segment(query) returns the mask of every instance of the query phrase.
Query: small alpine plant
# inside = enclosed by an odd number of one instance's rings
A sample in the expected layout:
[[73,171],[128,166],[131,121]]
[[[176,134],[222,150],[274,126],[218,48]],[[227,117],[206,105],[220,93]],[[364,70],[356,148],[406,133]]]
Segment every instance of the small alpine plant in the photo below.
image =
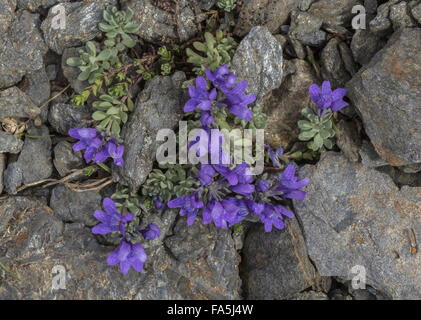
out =
[[[217,130],[221,127],[225,128],[227,121],[237,119],[248,122],[253,121],[253,104],[257,97],[252,94],[246,94],[247,86],[247,80],[238,81],[237,77],[230,71],[228,65],[224,65],[215,70],[205,70],[206,77],[199,76],[193,85],[188,88],[189,98],[184,107],[186,113],[194,113],[207,135],[206,143],[201,143],[201,139],[190,142],[189,147],[195,146],[200,155],[217,153],[218,157],[221,161],[217,164],[208,164],[200,163],[196,169],[190,172],[197,172],[195,175],[200,184],[194,191],[170,200],[166,205],[170,208],[180,208],[180,216],[187,216],[187,224],[191,226],[200,215],[203,224],[213,223],[217,228],[230,228],[244,220],[249,215],[256,215],[263,224],[265,232],[270,232],[273,228],[284,229],[284,218],[295,216],[287,207],[286,200],[291,199],[304,200],[307,194],[302,189],[309,183],[309,179],[299,179],[296,175],[296,169],[293,163],[289,163],[281,174],[268,176],[267,172],[258,176],[253,176],[250,171],[250,163],[233,164],[230,155],[225,153],[219,146],[220,141],[212,141],[211,129]],[[283,155],[283,147],[275,151],[268,147],[269,154],[273,168],[281,169],[280,161]],[[221,114],[229,115],[222,119],[224,126],[219,123]]]

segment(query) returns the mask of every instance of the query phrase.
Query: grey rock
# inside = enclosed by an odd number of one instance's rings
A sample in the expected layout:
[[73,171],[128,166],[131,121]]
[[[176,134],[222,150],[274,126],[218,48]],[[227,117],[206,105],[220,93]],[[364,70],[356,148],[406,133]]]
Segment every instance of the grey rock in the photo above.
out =
[[4,186],[3,183],[3,174],[7,164],[6,163],[7,159],[6,154],[2,153],[0,153],[0,195],[3,191]]
[[5,34],[12,23],[14,16],[14,15],[16,8],[16,0],[5,0],[0,3],[0,34],[1,38]]
[[385,45],[385,41],[381,37],[374,33],[369,30],[357,30],[353,36],[350,46],[355,61],[357,61],[361,65],[365,65],[369,63],[373,56]]
[[304,291],[306,292],[299,293],[291,297],[290,300],[329,300],[328,296],[324,293],[323,292],[309,291]]
[[394,166],[400,166],[408,164],[421,162],[421,119],[415,115],[420,113],[421,103],[419,89],[421,82],[419,75],[421,71],[421,55],[419,54],[421,42],[421,28],[408,28],[395,32],[388,42],[385,48],[378,52],[368,65],[360,70],[346,86],[349,90],[348,95],[354,105],[361,114],[365,130],[377,152],[380,156]]
[[68,135],[68,130],[72,128],[78,128],[87,127],[89,119],[91,121],[91,109],[87,106],[80,107],[76,107],[70,104],[59,102],[55,102],[50,108],[48,116],[48,120],[52,127],[58,132],[64,135]]
[[68,175],[74,169],[81,169],[84,165],[82,154],[80,151],[76,152],[72,151],[72,144],[66,141],[60,141],[54,148],[54,157],[53,161],[54,165],[61,177]]
[[101,32],[98,28],[98,23],[102,21],[102,11],[109,5],[115,5],[117,0],[90,0],[82,2],[62,3],[66,17],[66,23],[64,29],[57,28],[55,24],[57,23],[57,12],[52,8],[50,9],[47,17],[42,23],[41,28],[43,32],[45,41],[49,48],[59,54],[62,54],[64,49],[66,48],[79,46],[101,34]]
[[58,73],[58,69],[57,65],[53,64],[49,64],[51,65],[47,65],[45,69],[47,76],[48,80],[50,80],[51,81],[56,79]]
[[411,10],[412,16],[416,19],[419,24],[421,24],[421,3],[417,4],[419,5],[414,6]]
[[300,0],[299,5],[299,9],[302,11],[306,11],[310,8],[311,4],[315,2],[317,0]]
[[390,176],[396,185],[401,186],[421,187],[421,174],[419,173],[415,173],[415,174],[409,170],[410,172],[411,173],[405,172],[407,170],[408,166],[400,167],[394,167],[387,165],[389,166],[385,166],[377,168],[377,170]]
[[217,0],[197,0],[199,7],[204,10],[208,10],[210,9],[216,4]]
[[135,109],[123,129],[122,135],[125,148],[124,165],[113,171],[114,177],[120,182],[130,186],[132,190],[137,190],[145,180],[152,169],[153,164],[155,160],[157,147],[156,136],[159,130],[163,128],[173,129],[178,125],[178,121],[182,119],[182,107],[184,100],[184,91],[181,87],[182,82],[186,80],[184,72],[176,72],[172,77],[166,76],[157,76],[148,82],[144,90],[139,94],[136,102]]
[[322,65],[321,70],[322,78],[331,81],[332,87],[336,88],[340,87],[344,87],[345,83],[349,81],[351,77],[347,70],[342,58],[339,46],[340,41],[333,37],[323,49],[321,53],[321,63]]
[[345,68],[350,75],[353,76],[356,74],[359,68],[353,58],[352,52],[350,48],[345,42],[341,41],[338,46],[339,46],[340,56],[341,54],[341,59],[343,63]]
[[366,269],[366,280],[367,284],[395,299],[419,299],[421,295],[421,271],[419,267],[421,260],[420,254],[415,254],[408,236],[408,229],[413,231],[417,240],[421,235],[421,211],[419,205],[421,198],[421,188],[402,187],[400,190],[387,175],[357,163],[350,162],[340,154],[329,152],[324,154],[316,166],[306,165],[300,171],[299,175],[310,179],[311,183],[306,187],[307,197],[304,201],[294,201],[295,212],[301,221],[309,255],[321,276],[338,276],[350,281],[355,275],[351,269],[358,264]]
[[246,37],[240,43],[234,55],[232,62],[232,69],[239,79],[245,80],[249,83],[247,88],[248,92],[256,95],[258,101],[272,90],[278,88],[281,84],[283,80],[283,60],[282,47],[278,41],[272,35],[266,27],[254,27]]
[[0,119],[8,117],[19,119],[30,118],[32,119],[39,115],[41,111],[32,101],[26,94],[16,87],[13,87],[0,91]]
[[[18,197],[0,201],[0,232],[6,228],[11,231],[0,238],[0,260],[21,278],[19,282],[5,275],[0,291],[0,299],[136,299],[142,300],[153,299],[239,299],[240,281],[238,274],[238,257],[234,248],[230,232],[199,224],[186,229],[185,222],[181,219],[174,229],[174,234],[166,240],[170,247],[166,247],[161,243],[152,245],[145,241],[145,247],[148,257],[143,273],[138,273],[132,270],[126,275],[121,274],[116,267],[109,267],[106,263],[107,256],[115,247],[100,245],[90,231],[80,223],[65,223],[48,207],[38,201],[32,201],[26,198]],[[56,265],[64,266],[66,273],[66,290],[51,290],[51,276],[57,272],[52,270]],[[181,259],[176,260],[171,250]],[[171,216],[171,228],[175,217]]]
[[[193,37],[199,31],[196,23],[196,19],[194,11],[194,2],[183,0],[177,2],[177,6],[173,3],[162,3],[162,7],[158,6],[154,1],[148,0],[122,0],[122,9],[130,8],[135,12],[134,21],[141,26],[138,33],[140,38],[153,43],[178,43],[186,41]],[[169,7],[165,11],[164,7]]]
[[10,194],[15,193],[17,188],[22,184],[26,184],[50,177],[52,173],[51,148],[51,140],[48,129],[45,125],[40,127],[30,127],[27,131],[28,135],[33,137],[26,137],[22,150],[16,162],[9,164],[4,174],[4,182],[6,191]]
[[85,89],[89,85],[88,81],[82,81],[78,80],[78,75],[79,77],[80,72],[79,68],[73,67],[68,66],[66,62],[68,58],[72,57],[76,57],[79,56],[79,50],[82,48],[80,47],[76,48],[68,48],[64,49],[61,62],[61,66],[64,77],[67,79],[71,87],[78,93],[79,93]]
[[8,30],[6,35],[0,37],[0,89],[9,87],[20,81],[24,75],[43,68],[43,56],[48,49],[43,40],[41,33],[38,28],[39,22],[39,14],[31,14],[27,11],[20,10],[16,13],[16,17]]
[[93,226],[99,222],[92,216],[95,210],[101,209],[101,203],[102,197],[99,193],[94,191],[78,192],[74,191],[63,185],[59,185],[54,187],[51,193],[50,206],[58,217],[65,222],[80,222],[87,226]]
[[21,90],[26,93],[36,106],[40,107],[42,105],[49,99],[50,95],[50,88],[51,90],[50,84],[45,68],[41,68],[41,69],[33,72],[25,76],[24,81],[23,88],[21,85]]
[[374,148],[371,143],[366,140],[363,140],[361,148],[359,152],[363,164],[368,167],[379,167],[383,166],[388,165],[387,161],[383,160],[376,152]]
[[341,149],[347,159],[351,161],[355,162],[359,161],[359,151],[361,147],[362,142],[356,125],[354,121],[349,121],[341,120],[337,125],[339,132],[336,136],[336,142],[337,146]]
[[286,147],[291,143],[297,140],[299,134],[296,123],[302,117],[300,113],[301,109],[310,105],[310,99],[308,93],[308,89],[311,84],[319,82],[317,77],[309,64],[303,60],[295,59],[291,61],[296,71],[292,74],[287,76],[279,89],[274,90],[270,96],[264,102],[264,112],[268,115],[267,126],[265,130],[265,142],[274,147],[282,146]]
[[38,10],[41,8],[48,8],[56,4],[61,3],[68,2],[71,0],[17,0],[18,7],[22,9],[26,9],[33,12]]
[[260,26],[266,26],[271,33],[275,33],[279,28],[279,27],[287,22],[290,12],[298,6],[300,0],[287,0],[283,1],[273,0],[251,0],[249,1],[243,1],[237,23],[234,30],[234,34],[241,37],[246,35],[253,27]]
[[291,14],[291,26],[288,33],[289,38],[299,41],[302,45],[307,46],[311,46],[318,47],[325,43],[326,37],[326,32],[320,30],[323,22],[320,18],[307,12],[293,11]]
[[324,23],[334,25],[349,26],[353,15],[352,13],[352,9],[355,5],[360,4],[359,0],[349,0],[345,1],[341,0],[319,0],[311,5],[311,8],[307,11],[310,13],[317,16],[322,19]]
[[391,6],[389,15],[391,22],[392,20],[393,30],[397,30],[401,28],[413,27],[417,24],[412,20],[410,13],[409,7],[407,2],[403,1],[399,3]]
[[292,296],[315,284],[316,272],[307,255],[304,239],[298,223],[295,219],[287,219],[285,229],[281,231],[275,230],[269,233],[265,233],[261,224],[256,224],[250,229],[245,238],[243,252],[243,260],[241,266],[241,272],[246,299],[284,299]]
[[388,33],[392,28],[392,23],[390,19],[389,20],[390,7],[394,4],[398,3],[400,1],[398,0],[391,0],[387,2],[380,5],[377,9],[377,14],[374,19],[373,19],[369,22],[369,26],[371,31],[380,35],[384,35]]
[[23,141],[20,139],[9,133],[0,130],[0,153],[13,153],[15,154],[20,152],[23,146]]

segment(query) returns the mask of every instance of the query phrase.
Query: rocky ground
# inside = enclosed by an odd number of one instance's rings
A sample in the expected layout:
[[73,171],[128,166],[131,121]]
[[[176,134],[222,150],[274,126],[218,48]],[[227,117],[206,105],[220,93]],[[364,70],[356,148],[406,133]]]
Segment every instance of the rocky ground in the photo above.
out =
[[[73,152],[67,134],[69,128],[88,126],[92,110],[88,107],[74,108],[69,101],[72,92],[79,92],[85,85],[78,80],[76,71],[65,64],[67,57],[73,56],[79,46],[99,35],[97,27],[103,9],[109,4],[134,9],[136,22],[140,24],[139,38],[149,44],[184,43],[202,34],[200,23],[204,13],[213,8],[216,0],[177,1],[177,10],[163,10],[162,1],[144,0],[3,0],[0,4],[0,117],[3,129],[0,133],[0,264],[0,299],[358,299],[421,299],[421,257],[418,251],[421,236],[421,1],[383,0],[260,0],[238,1],[236,10],[225,17],[233,24],[233,34],[240,43],[232,62],[233,69],[241,79],[248,79],[250,92],[256,94],[269,117],[266,141],[274,146],[288,146],[297,140],[297,120],[301,119],[300,110],[309,104],[308,89],[310,84],[328,80],[336,87],[347,87],[350,106],[342,110],[337,149],[323,154],[318,162],[301,167],[300,175],[310,178],[306,201],[293,201],[296,218],[290,219],[284,230],[264,234],[262,225],[249,222],[241,235],[197,223],[187,229],[184,219],[172,210],[146,217],[147,222],[157,223],[162,231],[159,238],[149,242],[146,248],[150,255],[144,272],[124,275],[103,263],[112,249],[103,239],[94,237],[89,229],[96,223],[91,213],[100,206],[102,197],[112,193],[113,185],[99,191],[76,192],[61,184],[44,187],[35,184],[44,179],[58,180],[85,166],[81,154]],[[114,180],[138,189],[152,168],[154,159],[152,138],[159,128],[173,127],[178,121],[185,98],[181,84],[187,77],[182,71],[169,76],[155,76],[139,94],[135,110],[123,130],[127,164],[113,175]],[[64,31],[51,28],[55,15],[51,8],[58,3],[64,3],[68,19]],[[363,4],[366,9],[367,29],[352,30],[353,5]],[[353,266],[364,266],[366,274],[367,289],[352,289]],[[52,290],[53,266],[65,266],[66,289]],[[15,134],[26,131],[26,139]],[[57,96],[69,83],[71,88]]]

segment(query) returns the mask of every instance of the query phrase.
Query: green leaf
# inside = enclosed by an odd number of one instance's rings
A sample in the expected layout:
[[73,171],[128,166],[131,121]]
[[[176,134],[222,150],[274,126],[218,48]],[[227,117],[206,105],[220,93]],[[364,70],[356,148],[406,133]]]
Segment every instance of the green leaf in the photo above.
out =
[[297,123],[299,128],[303,130],[310,130],[314,127],[313,126],[309,121],[303,120],[299,120]]
[[75,57],[71,57],[66,60],[67,65],[74,67],[81,66],[83,64],[83,60],[81,58]]
[[334,145],[335,144],[331,141],[333,140],[328,139],[324,140],[324,143],[323,143],[326,148],[328,149],[332,149]]
[[96,56],[96,47],[94,43],[90,41],[89,40],[86,44],[86,48],[89,55],[92,56]]
[[79,74],[78,79],[78,80],[83,81],[85,81],[89,79],[91,71],[88,69],[84,71]]
[[115,115],[119,114],[120,110],[119,108],[113,106],[111,107],[107,110],[107,114],[110,115]]
[[107,116],[108,115],[101,111],[97,111],[92,114],[92,118],[97,121],[99,121],[104,120]]
[[101,22],[98,26],[100,30],[104,32],[108,32],[112,31],[115,27],[115,26]]
[[314,137],[316,135],[317,131],[318,130],[311,129],[313,130],[305,131],[301,132],[298,137],[299,140],[302,141],[308,141]]
[[316,134],[314,138],[314,143],[316,148],[317,146],[317,149],[319,149],[323,147],[324,140],[321,136],[320,134]]
[[110,59],[111,55],[111,51],[108,49],[104,49],[106,50],[101,51],[97,57],[97,60],[102,61],[104,61]]
[[116,137],[119,137],[121,129],[120,126],[117,121],[113,121],[111,129],[111,134]]

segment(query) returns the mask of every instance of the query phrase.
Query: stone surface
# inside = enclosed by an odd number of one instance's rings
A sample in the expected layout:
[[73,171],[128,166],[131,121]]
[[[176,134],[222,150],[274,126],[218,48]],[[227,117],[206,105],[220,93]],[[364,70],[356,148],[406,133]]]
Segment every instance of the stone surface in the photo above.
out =
[[190,39],[198,32],[198,28],[194,11],[195,6],[191,1],[183,0],[173,3],[157,2],[162,4],[160,6],[155,1],[149,0],[122,0],[122,9],[130,8],[136,13],[133,21],[140,25],[138,33],[139,37],[147,41],[155,43],[175,43],[184,42]]
[[311,182],[306,188],[307,198],[303,201],[294,201],[295,212],[301,221],[309,256],[322,276],[337,276],[350,280],[354,275],[351,269],[358,264],[366,269],[367,284],[395,299],[421,299],[421,271],[419,267],[421,258],[411,243],[408,232],[413,232],[416,240],[421,238],[421,189],[406,187],[399,189],[387,175],[357,163],[350,162],[339,153],[329,152],[323,155],[319,163],[315,166],[307,165],[300,170],[300,176],[309,178]]
[[6,191],[10,194],[15,193],[17,188],[22,184],[26,184],[50,177],[52,173],[51,148],[51,139],[49,135],[49,130],[45,125],[40,127],[30,127],[27,131],[28,135],[33,137],[26,137],[22,150],[17,161],[9,164],[4,174],[4,183]]
[[19,119],[30,118],[34,118],[40,114],[40,110],[32,101],[28,95],[27,95],[17,87],[12,87],[7,89],[0,91],[0,119],[8,117]]
[[291,25],[288,34],[289,38],[299,41],[302,45],[307,46],[311,46],[318,47],[325,43],[326,37],[326,32],[320,30],[323,22],[320,18],[307,12],[293,11],[291,14]]
[[269,233],[265,233],[261,224],[255,224],[248,232],[244,241],[244,245],[242,253],[243,259],[241,266],[241,272],[243,283],[244,293],[245,299],[283,299],[288,298],[310,287],[315,283],[316,275],[316,271],[308,258],[305,243],[298,222],[294,219],[287,219],[285,229],[281,231],[275,229]]
[[388,32],[392,30],[392,23],[389,17],[390,10],[390,6],[399,2],[399,0],[391,0],[387,2],[380,5],[377,9],[377,13],[375,17],[369,23],[370,30],[375,33],[381,35],[387,34]]
[[70,2],[70,0],[17,0],[17,4],[19,8],[28,10],[33,11],[39,10],[41,8],[45,9],[59,3]]
[[407,2],[403,1],[391,6],[389,16],[393,26],[393,30],[397,30],[401,28],[413,27],[416,25],[412,18],[411,17],[409,7]]
[[56,215],[64,222],[80,222],[87,226],[94,226],[99,222],[92,216],[95,210],[101,209],[102,196],[97,192],[93,191],[79,192],[74,191],[63,185],[58,185],[51,191],[50,206],[53,209]]
[[260,26],[266,26],[271,33],[275,33],[279,28],[283,24],[286,22],[289,16],[290,12],[298,6],[300,0],[286,0],[282,1],[274,0],[252,0],[248,1],[243,1],[238,20],[234,30],[234,33],[238,36],[245,36],[253,27]]
[[0,195],[3,191],[4,186],[3,183],[3,175],[4,171],[6,168],[7,162],[6,164],[7,159],[6,154],[2,153],[0,153]]
[[32,14],[27,11],[19,10],[16,14],[16,18],[10,26],[6,35],[0,37],[0,89],[9,87],[20,81],[24,75],[43,68],[43,56],[47,51],[47,47],[45,44],[38,26],[40,22],[38,14]]
[[379,167],[383,166],[388,165],[387,161],[383,160],[376,152],[374,148],[371,143],[366,140],[363,140],[361,148],[359,152],[363,164],[368,167]]
[[84,167],[84,162],[81,151],[75,152],[72,149],[72,144],[66,141],[60,141],[54,148],[54,156],[53,163],[59,174],[63,177],[69,174],[74,169],[79,169]]
[[283,146],[286,147],[297,139],[299,132],[296,124],[302,117],[300,112],[302,108],[310,105],[310,100],[308,92],[309,86],[313,83],[318,83],[318,80],[310,65],[305,60],[294,59],[292,62],[296,72],[287,76],[279,89],[274,90],[270,96],[264,101],[264,112],[268,115],[267,126],[265,130],[265,142],[275,147]]
[[240,43],[236,51],[232,61],[232,70],[239,78],[248,82],[248,92],[256,95],[258,101],[272,90],[277,88],[281,85],[283,78],[283,62],[282,47],[275,37],[274,38],[266,27],[254,27],[246,37]]
[[64,49],[66,48],[79,46],[101,34],[101,33],[97,26],[102,20],[102,11],[109,5],[115,5],[117,0],[87,0],[89,1],[66,3],[60,4],[63,6],[66,17],[65,20],[65,28],[63,29],[57,27],[57,17],[58,13],[53,7],[49,10],[48,15],[42,23],[41,28],[43,32],[45,41],[49,48],[59,54],[62,54]]
[[186,80],[184,72],[176,72],[172,77],[166,76],[157,76],[148,82],[144,90],[139,94],[136,102],[135,109],[129,118],[123,129],[122,135],[125,148],[124,165],[113,171],[113,175],[119,182],[130,186],[132,190],[137,190],[145,180],[152,169],[153,164],[155,160],[157,147],[160,143],[155,142],[156,136],[159,130],[164,128],[168,129],[172,129],[177,126],[183,115],[182,107],[185,101],[184,91],[181,87],[182,82]]
[[361,143],[360,133],[358,132],[357,125],[352,121],[348,121],[342,120],[337,123],[337,128],[339,132],[336,136],[336,142],[337,146],[341,149],[347,159],[351,161],[355,162],[359,161],[359,151],[361,147],[362,141]]
[[378,35],[374,33],[369,30],[357,30],[353,36],[350,46],[354,59],[357,62],[361,65],[366,65],[379,50],[384,46],[385,42]]
[[355,5],[360,4],[359,0],[349,0],[345,1],[341,0],[319,0],[311,5],[311,7],[308,12],[321,18],[324,23],[328,24],[346,26],[350,25],[351,20],[353,15],[352,13],[352,9]]
[[336,38],[332,38],[322,50],[320,60],[322,65],[321,70],[322,78],[326,80],[330,81],[333,88],[344,87],[345,83],[349,81],[351,77],[347,70],[343,61],[339,46],[340,41]]
[[2,36],[5,34],[12,23],[14,17],[14,13],[16,9],[16,0],[5,0],[0,3],[0,36]]
[[421,85],[421,55],[419,54],[421,46],[421,29],[417,28],[396,31],[385,47],[372,59],[370,63],[359,71],[347,85],[349,98],[361,114],[365,129],[378,154],[392,165],[397,166],[421,162],[421,119],[417,116],[421,109],[421,98],[419,94],[419,89]]
[[88,81],[82,81],[78,80],[78,75],[79,77],[80,72],[79,68],[73,67],[68,66],[66,62],[68,58],[72,57],[76,57],[79,56],[79,50],[82,48],[80,47],[76,48],[67,48],[63,50],[63,53],[61,62],[61,66],[64,77],[67,79],[71,87],[78,93],[79,93],[85,89],[89,85]]
[[[142,273],[131,270],[128,275],[121,274],[116,267],[107,266],[106,257],[115,247],[99,245],[89,230],[80,223],[63,223],[52,209],[37,201],[19,197],[15,197],[0,201],[0,260],[19,276],[20,280],[16,280],[0,272],[3,279],[0,289],[0,299],[137,299],[141,300],[158,299],[239,299],[240,281],[238,274],[238,259],[230,232],[226,230],[218,230],[213,227],[196,224],[187,229],[185,219],[179,219],[174,228],[174,233],[165,240],[165,245],[158,239],[146,243],[145,248],[149,258]],[[58,271],[52,269],[58,266],[65,269],[66,290],[52,290],[52,280]],[[175,216],[170,214],[165,230],[172,229]],[[8,233],[1,232],[7,228]]]
[[13,153],[15,154],[20,152],[23,146],[23,141],[20,139],[9,133],[0,130],[0,153]]
[[419,24],[421,24],[421,3],[419,3],[419,4],[413,7],[412,7],[411,11],[412,15]]
[[48,116],[48,120],[52,127],[58,132],[64,135],[68,135],[68,130],[72,128],[80,128],[88,126],[88,121],[91,120],[91,110],[89,106],[76,107],[70,104],[59,102],[57,102],[51,105]]

